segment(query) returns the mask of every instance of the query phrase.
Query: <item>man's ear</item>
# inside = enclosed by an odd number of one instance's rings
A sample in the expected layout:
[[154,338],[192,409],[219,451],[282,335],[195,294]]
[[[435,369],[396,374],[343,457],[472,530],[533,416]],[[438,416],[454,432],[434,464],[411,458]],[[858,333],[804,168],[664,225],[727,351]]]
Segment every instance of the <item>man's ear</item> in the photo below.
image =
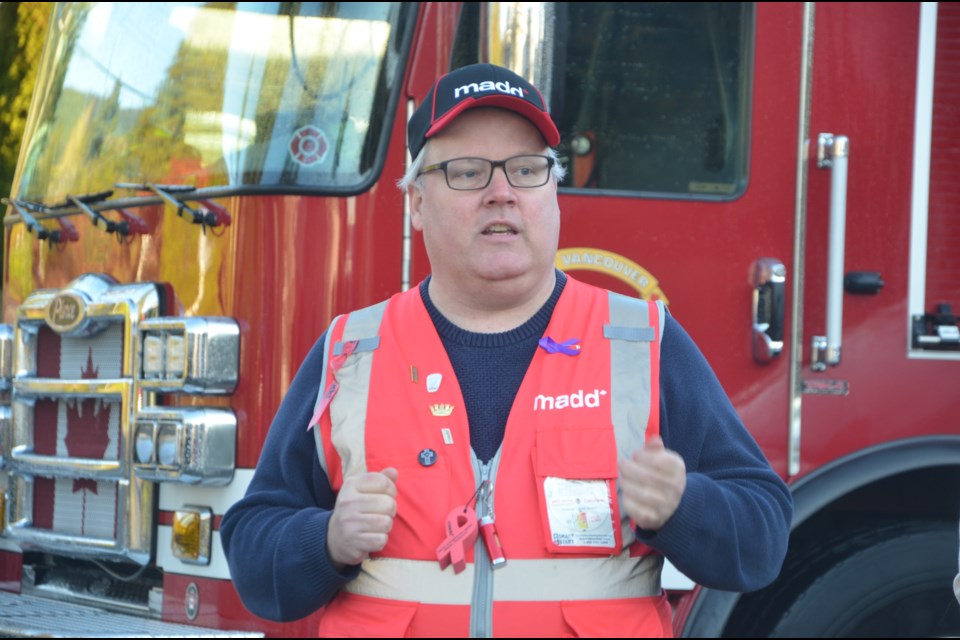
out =
[[410,203],[411,219],[411,225],[416,231],[421,232],[423,226],[422,214],[423,198],[422,191],[417,185],[411,185],[408,191],[408,195]]

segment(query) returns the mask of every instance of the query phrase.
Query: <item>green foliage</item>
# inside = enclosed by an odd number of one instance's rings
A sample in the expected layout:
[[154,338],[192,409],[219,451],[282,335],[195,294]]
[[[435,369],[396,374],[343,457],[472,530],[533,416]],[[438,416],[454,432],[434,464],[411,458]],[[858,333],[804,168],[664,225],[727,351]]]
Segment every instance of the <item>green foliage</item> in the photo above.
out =
[[52,3],[40,2],[0,2],[0,196],[10,196],[12,181],[39,63],[46,30],[51,15]]

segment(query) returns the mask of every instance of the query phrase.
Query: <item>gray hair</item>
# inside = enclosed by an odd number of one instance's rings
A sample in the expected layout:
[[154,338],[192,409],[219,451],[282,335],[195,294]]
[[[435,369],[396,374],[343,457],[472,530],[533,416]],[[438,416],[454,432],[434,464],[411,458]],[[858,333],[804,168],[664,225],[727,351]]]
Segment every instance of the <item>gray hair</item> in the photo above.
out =
[[[423,178],[420,174],[425,162],[425,156],[430,142],[428,139],[420,152],[410,165],[401,179],[397,181],[398,188],[402,191],[406,191],[414,186],[422,192],[424,185]],[[551,172],[553,178],[558,184],[562,181],[566,174],[566,170],[562,165],[556,151],[552,148],[546,148],[546,155],[554,160]]]

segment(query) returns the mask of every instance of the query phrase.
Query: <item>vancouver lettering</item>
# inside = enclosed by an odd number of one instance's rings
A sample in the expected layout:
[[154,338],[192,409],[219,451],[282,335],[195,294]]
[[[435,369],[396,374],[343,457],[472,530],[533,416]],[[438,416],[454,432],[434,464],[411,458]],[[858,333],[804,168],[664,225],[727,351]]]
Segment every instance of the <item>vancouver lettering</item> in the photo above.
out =
[[561,256],[564,268],[574,268],[580,266],[589,266],[601,268],[611,274],[620,274],[625,278],[636,283],[642,288],[646,288],[650,283],[648,277],[622,261],[600,253],[593,253],[584,252]]

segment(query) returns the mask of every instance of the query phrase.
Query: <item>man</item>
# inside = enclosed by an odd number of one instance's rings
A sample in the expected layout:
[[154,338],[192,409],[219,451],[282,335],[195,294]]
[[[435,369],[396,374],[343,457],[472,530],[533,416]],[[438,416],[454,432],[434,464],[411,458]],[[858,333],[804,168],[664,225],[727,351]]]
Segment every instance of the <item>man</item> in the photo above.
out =
[[658,582],[664,556],[705,587],[742,591],[759,589],[776,578],[786,551],[792,498],[742,424],[699,350],[663,307],[582,284],[553,268],[561,224],[556,185],[562,173],[551,148],[560,138],[537,89],[507,69],[481,63],[456,70],[438,80],[407,126],[413,166],[400,184],[410,192],[413,227],[422,233],[433,273],[419,287],[335,321],[308,355],[278,411],[247,495],[225,514],[220,531],[236,586],[248,608],[266,618],[290,621],[325,606],[319,635],[523,635],[670,636],[670,609]]
[[[960,572],[958,572],[954,579],[953,584],[953,588],[956,599],[960,602]],[[957,561],[960,562],[960,560]]]

